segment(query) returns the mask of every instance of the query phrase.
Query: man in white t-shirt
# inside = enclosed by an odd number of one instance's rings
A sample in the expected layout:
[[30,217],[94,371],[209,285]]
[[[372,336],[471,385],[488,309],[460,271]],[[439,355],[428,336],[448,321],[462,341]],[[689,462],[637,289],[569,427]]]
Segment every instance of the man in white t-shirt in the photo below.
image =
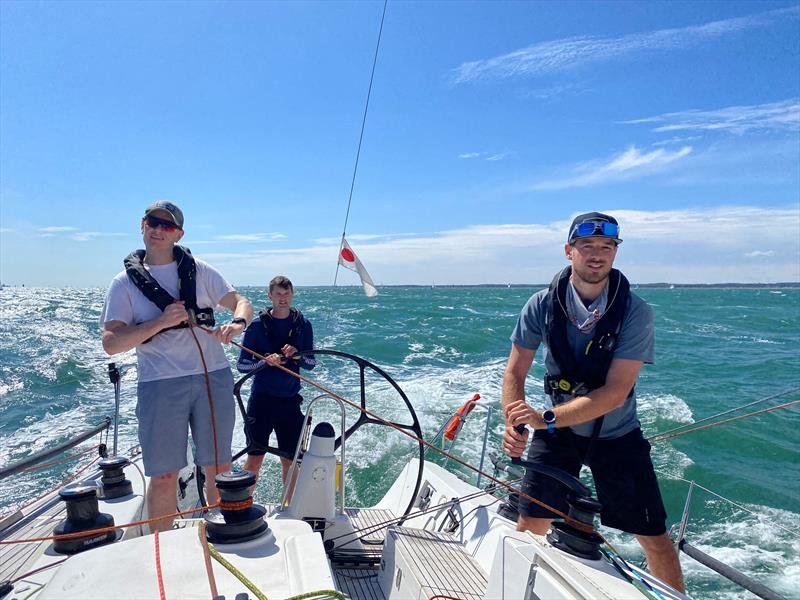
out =
[[[183,235],[184,216],[180,208],[172,202],[159,201],[149,205],[140,225],[146,250],[133,251],[124,261],[125,269],[111,281],[101,319],[103,349],[111,356],[135,348],[138,362],[137,415],[139,422],[139,438],[146,475],[151,477],[146,499],[149,518],[175,513],[177,473],[187,464],[188,431],[190,427],[196,450],[196,463],[205,467],[208,504],[217,503],[218,497],[214,479],[217,473],[230,470],[232,434],[235,420],[232,373],[221,343],[228,343],[243,332],[253,317],[252,306],[211,265],[193,258],[188,250],[177,245]],[[187,326],[190,321],[212,329],[214,307],[234,311],[233,321],[209,332]],[[152,530],[166,530],[172,527],[172,519],[162,519],[151,526]]]

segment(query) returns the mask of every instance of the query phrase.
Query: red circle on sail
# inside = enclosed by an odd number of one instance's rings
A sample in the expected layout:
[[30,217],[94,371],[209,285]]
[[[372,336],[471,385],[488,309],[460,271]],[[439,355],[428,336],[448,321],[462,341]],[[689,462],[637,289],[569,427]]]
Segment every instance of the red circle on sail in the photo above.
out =
[[349,262],[354,262],[355,258],[355,256],[353,252],[348,248],[342,248],[341,253],[342,258],[346,261]]

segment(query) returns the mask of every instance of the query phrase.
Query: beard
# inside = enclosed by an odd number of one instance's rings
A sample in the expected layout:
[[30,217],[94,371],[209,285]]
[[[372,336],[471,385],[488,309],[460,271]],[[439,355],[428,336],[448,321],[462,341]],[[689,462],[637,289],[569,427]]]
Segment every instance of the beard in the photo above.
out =
[[599,271],[593,271],[587,267],[577,268],[573,264],[573,275],[575,276],[584,282],[590,284],[597,284],[606,280],[609,276],[612,267],[609,265],[604,267]]

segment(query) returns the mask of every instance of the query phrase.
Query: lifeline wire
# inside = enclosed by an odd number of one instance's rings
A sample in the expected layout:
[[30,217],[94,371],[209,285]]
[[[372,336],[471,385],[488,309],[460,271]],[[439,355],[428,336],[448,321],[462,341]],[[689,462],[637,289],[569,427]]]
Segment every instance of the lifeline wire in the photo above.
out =
[[772,395],[722,412],[710,416],[691,423],[684,424],[662,432],[658,433],[646,438],[648,441],[657,438],[661,437],[673,432],[686,428],[695,426],[706,421],[732,413],[742,409],[799,391],[800,391],[800,387],[796,387]]
[[154,523],[161,520],[168,519],[172,519],[220,507],[219,503],[213,504],[187,510],[123,524],[117,524],[103,528],[43,537],[8,540],[0,540],[0,545],[8,545],[22,543],[34,543],[46,541],[66,540],[90,536],[141,525]]
[[[375,50],[372,68],[366,101],[362,121],[353,174],[352,178],[342,236],[342,242],[340,242],[340,252],[345,236],[356,178],[361,149],[371,93],[382,33],[388,0],[385,0],[383,10],[379,32]],[[339,266],[339,261],[337,255],[337,264],[335,276],[333,284],[335,288],[337,282]]]
[[[580,530],[595,534],[618,558],[628,569],[633,570],[622,557],[613,544],[593,528],[573,519],[562,512],[531,496],[520,490],[516,490],[506,483],[485,473],[423,439],[419,439],[388,421],[325,388],[312,380],[281,365],[272,365],[299,379],[377,420],[449,458],[471,470],[479,473],[505,488],[517,492],[520,496],[530,500],[562,518],[569,524]],[[701,427],[683,432],[684,433],[710,427],[749,416],[782,408],[798,403],[800,399],[785,404]],[[262,360],[267,360],[264,356],[232,340],[232,344]],[[645,579],[639,578],[639,581],[657,596],[663,598]]]
[[[762,514],[748,508],[730,499],[691,480],[689,480],[679,476],[671,475],[659,470],[655,470],[666,478],[675,479],[691,484],[700,489],[714,496],[739,509],[757,517],[762,516]],[[794,530],[778,523],[773,519],[771,524],[781,529],[794,536],[800,536],[800,530]]]
[[745,414],[700,426],[669,434],[662,434],[657,436],[653,436],[652,440],[656,442],[675,437],[688,433],[705,429],[732,422],[765,413],[788,407],[800,403],[800,398],[789,402],[764,409]]
[[[509,484],[486,473],[455,456],[439,448],[435,445],[406,431],[376,414],[337,394],[318,383],[282,365],[271,365],[297,378],[322,391],[332,397],[356,409],[378,421],[382,424],[395,430],[463,466],[477,473],[499,485],[514,492],[553,513],[575,528],[588,533],[595,533],[602,538],[594,528],[574,519],[565,513],[522,491],[512,488]],[[265,356],[231,340],[231,344],[266,362]],[[205,327],[197,326],[203,330],[209,332]]]

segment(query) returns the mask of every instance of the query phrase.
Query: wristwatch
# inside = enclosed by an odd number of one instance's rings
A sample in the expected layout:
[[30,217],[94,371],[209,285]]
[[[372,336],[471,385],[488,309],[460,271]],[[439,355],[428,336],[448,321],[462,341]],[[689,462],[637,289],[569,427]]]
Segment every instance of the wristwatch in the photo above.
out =
[[231,324],[240,324],[246,329],[248,325],[246,319],[242,317],[236,317],[231,320]]
[[548,432],[553,433],[556,427],[556,413],[552,410],[548,409],[542,413],[542,420],[546,423]]

